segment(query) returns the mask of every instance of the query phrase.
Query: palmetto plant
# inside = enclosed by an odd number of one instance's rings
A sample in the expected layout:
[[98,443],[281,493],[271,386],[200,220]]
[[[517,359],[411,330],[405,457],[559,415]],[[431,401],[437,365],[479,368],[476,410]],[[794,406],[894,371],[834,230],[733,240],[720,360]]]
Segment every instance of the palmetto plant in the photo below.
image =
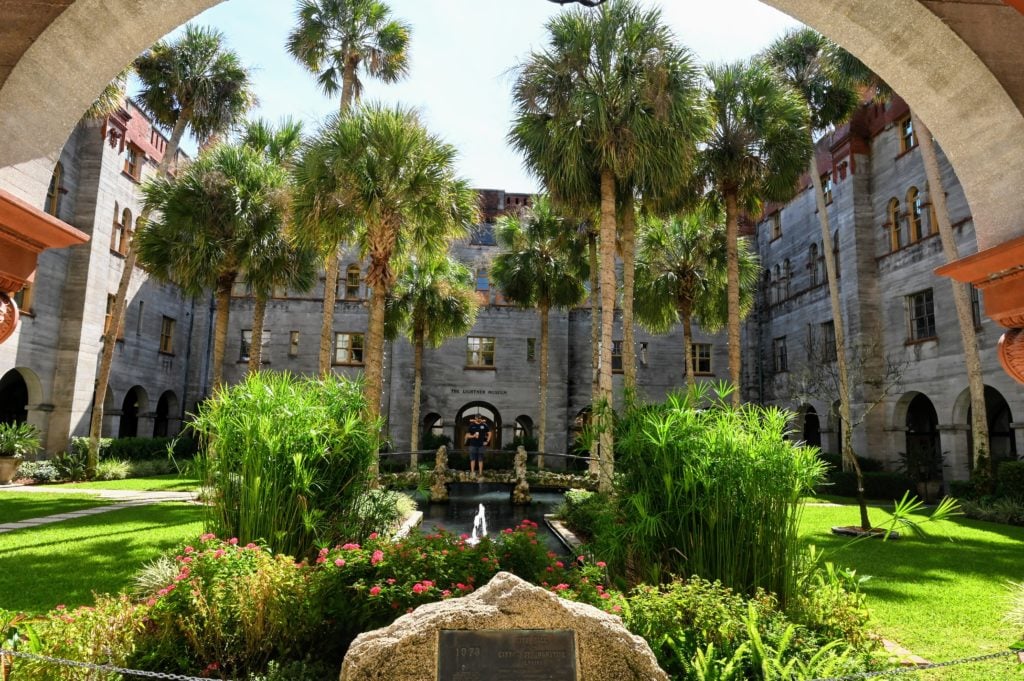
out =
[[368,417],[375,420],[380,412],[386,300],[394,284],[398,259],[415,251],[441,252],[452,237],[465,234],[478,217],[476,193],[454,173],[455,149],[427,131],[413,110],[375,105],[360,106],[332,119],[305,145],[295,172],[296,195],[293,205],[297,237],[316,243],[348,242],[370,261],[365,279],[371,290],[366,348],[366,408]]
[[784,201],[792,196],[810,153],[806,143],[809,118],[795,93],[779,83],[768,68],[758,63],[736,63],[729,65],[707,67],[707,96],[713,121],[711,133],[704,146],[698,164],[698,175],[713,196],[725,209],[727,261],[728,336],[730,377],[737,390],[732,393],[733,406],[738,406],[741,369],[739,247],[739,220],[741,212],[751,215],[759,214],[764,200]]
[[285,170],[256,151],[242,146],[222,144],[207,151],[174,178],[155,178],[144,186],[145,208],[159,216],[144,225],[137,236],[141,263],[156,279],[175,283],[188,294],[197,295],[207,288],[215,289],[217,309],[213,348],[212,381],[215,390],[221,385],[224,352],[226,344],[232,287],[239,276],[266,265],[267,249],[274,248],[287,214],[289,177]]
[[[388,5],[380,0],[300,0],[297,12],[297,25],[289,35],[286,46],[290,54],[315,76],[322,91],[328,96],[340,95],[340,113],[345,114],[362,93],[363,85],[360,79],[360,72],[387,83],[397,82],[407,74],[410,27],[406,23],[393,19]],[[323,375],[331,370],[331,351],[333,347],[333,318],[339,274],[338,242],[327,240],[320,244],[325,262],[324,305],[319,352],[319,371]]]
[[[575,10],[559,14],[548,22],[549,46],[530,55],[517,71],[513,94],[516,110],[509,140],[524,154],[527,166],[541,178],[556,203],[600,208],[601,276],[600,397],[606,413],[612,402],[611,349],[616,288],[615,260],[617,202],[660,177],[669,183],[686,175],[686,161],[694,145],[695,120],[703,120],[703,112],[696,106],[697,74],[688,52],[680,47],[656,10],[645,10],[632,0],[612,0],[595,11]],[[599,419],[601,488],[609,490],[614,469],[613,438],[610,419]]]
[[507,300],[525,308],[536,308],[540,316],[540,357],[538,451],[542,456],[545,450],[549,351],[549,314],[552,309],[566,309],[579,304],[587,294],[584,284],[590,274],[584,246],[586,237],[575,225],[558,214],[547,197],[541,195],[522,214],[505,216],[499,220],[496,231],[497,241],[502,250],[492,262],[491,274]]
[[[715,332],[726,324],[728,316],[727,291],[727,246],[724,216],[720,209],[704,203],[699,209],[662,219],[650,217],[643,221],[637,262],[636,315],[641,325],[655,333],[665,333],[681,321],[683,334],[683,361],[688,385],[693,385],[695,381],[692,353],[692,322],[696,317],[704,331]],[[752,307],[759,273],[758,259],[744,240],[739,243],[740,313],[744,316]]]
[[[189,130],[197,139],[205,140],[226,130],[239,121],[254,100],[248,73],[235,53],[224,46],[224,35],[215,30],[189,24],[174,42],[159,41],[133,63],[142,87],[135,100],[157,125],[172,130],[156,175],[164,179],[175,159],[184,133]],[[97,377],[95,395],[105,395],[108,387],[116,337],[123,324],[128,290],[138,255],[135,237],[129,240],[121,277],[110,314],[111,320],[105,336]],[[89,475],[95,474],[102,431],[104,399],[96,398],[92,411],[87,468]],[[144,209],[139,222],[145,225],[150,213]]]
[[410,258],[401,269],[386,303],[386,337],[393,339],[404,333],[413,345],[415,373],[412,400],[411,450],[415,452],[419,449],[420,417],[420,402],[423,368],[424,347],[438,347],[448,339],[466,334],[474,324],[479,306],[475,291],[472,274],[466,266],[448,256],[433,255],[428,253]]
[[34,425],[23,423],[0,423],[0,456],[20,458],[34,453],[39,450],[41,442],[41,433]]

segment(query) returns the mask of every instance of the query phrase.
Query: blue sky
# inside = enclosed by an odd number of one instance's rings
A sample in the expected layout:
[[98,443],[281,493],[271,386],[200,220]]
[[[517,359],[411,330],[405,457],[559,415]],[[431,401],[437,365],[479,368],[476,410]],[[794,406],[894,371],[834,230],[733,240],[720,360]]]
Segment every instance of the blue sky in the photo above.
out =
[[[364,98],[414,106],[420,111],[428,128],[459,148],[459,172],[476,187],[535,192],[539,184],[522,167],[521,159],[504,142],[511,118],[511,68],[545,41],[544,23],[562,7],[547,0],[388,0],[394,15],[412,25],[410,75],[399,84],[385,85],[365,79]],[[295,3],[290,0],[229,0],[200,15],[195,21],[215,26],[225,33],[229,44],[252,68],[259,104],[256,114],[274,120],[289,115],[303,120],[311,132],[324,117],[337,110],[337,100],[324,97],[317,89],[313,78],[288,55],[283,46],[294,21]],[[794,20],[754,0],[641,0],[645,5],[661,7],[665,21],[701,61],[728,61],[754,54],[789,27],[798,25]]]

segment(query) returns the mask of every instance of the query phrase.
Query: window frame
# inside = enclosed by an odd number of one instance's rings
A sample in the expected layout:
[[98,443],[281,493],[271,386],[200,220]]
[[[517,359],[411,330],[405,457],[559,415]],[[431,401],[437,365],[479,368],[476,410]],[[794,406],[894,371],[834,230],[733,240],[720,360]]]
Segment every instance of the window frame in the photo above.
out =
[[788,373],[788,352],[786,340],[786,336],[773,338],[773,363],[774,373],[778,374],[783,373]]
[[59,160],[55,165],[52,173],[45,200],[44,207],[44,212],[58,218],[60,207],[62,194],[64,191],[62,184],[64,172],[64,166]]
[[900,147],[900,155],[905,154],[918,146],[916,131],[914,128],[912,116],[906,115],[897,121],[897,125]]
[[927,288],[905,296],[907,327],[907,344],[919,343],[937,339],[937,329],[935,315],[933,288]]
[[[362,300],[362,270],[358,264],[353,263],[348,266],[345,271],[344,286],[344,300]],[[353,285],[353,275],[355,275],[355,282]]]
[[161,329],[159,343],[159,353],[167,355],[174,355],[174,336],[176,328],[176,319],[166,315],[162,315]]
[[613,374],[624,374],[623,349],[624,340],[612,340],[611,357],[611,368]]
[[830,363],[837,361],[837,354],[835,332],[835,323],[833,319],[820,323],[820,332],[822,341],[821,346],[821,361]]
[[912,244],[920,241],[925,237],[923,219],[923,203],[920,196],[920,192],[916,186],[911,186],[907,191],[906,200],[908,208],[907,210],[908,232],[908,243]]
[[[689,368],[693,373],[694,376],[710,376],[714,375],[712,360],[712,351],[713,347],[711,343],[700,343],[692,342],[690,349],[690,357]],[[705,370],[701,365],[706,361],[707,368]],[[704,351],[706,348],[706,356]]]
[[299,353],[298,346],[299,345],[300,333],[298,330],[291,330],[289,333],[289,346],[288,357],[297,357]]
[[895,252],[899,250],[903,247],[902,238],[902,227],[900,217],[900,202],[898,198],[892,197],[889,202],[887,208],[889,219],[888,225],[890,252]]
[[34,296],[34,287],[33,282],[26,282],[20,290],[12,294],[11,298],[17,304],[20,315],[34,316],[33,308]]
[[145,155],[141,148],[137,147],[133,142],[128,142],[125,146],[125,157],[123,169],[123,173],[136,182],[141,182],[141,175],[142,165],[145,159]]
[[527,337],[526,340],[526,362],[534,362],[536,359],[536,337]]
[[[332,360],[332,366],[365,366],[365,356],[366,342],[365,334],[360,332],[335,332]],[[349,358],[345,360],[339,360],[339,351],[343,351],[347,352]],[[345,347],[339,347],[339,341],[343,338],[350,339]],[[354,357],[358,354],[358,358]]]
[[[496,337],[490,336],[467,336],[465,364],[464,368],[471,370],[495,370],[496,354]],[[491,362],[487,362],[489,356]],[[474,357],[478,360],[474,362]]]
[[769,217],[771,228],[771,236],[770,240],[774,241],[782,237],[781,211],[777,211]]
[[820,176],[825,205],[827,206],[833,203],[834,196],[833,192],[834,188],[833,180],[831,171],[829,171]]

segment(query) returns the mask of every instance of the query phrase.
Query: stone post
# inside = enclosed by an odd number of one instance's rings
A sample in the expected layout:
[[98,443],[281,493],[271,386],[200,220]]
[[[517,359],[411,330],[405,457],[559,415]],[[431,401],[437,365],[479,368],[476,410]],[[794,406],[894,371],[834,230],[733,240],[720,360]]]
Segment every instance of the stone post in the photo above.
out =
[[529,504],[532,500],[528,483],[526,479],[526,469],[527,453],[524,447],[520,445],[517,448],[514,458],[514,471],[516,482],[511,494],[511,502],[515,505],[524,505]]
[[431,474],[430,499],[433,502],[446,502],[449,498],[447,486],[447,467],[448,460],[446,447],[442,445],[437,451],[434,470]]

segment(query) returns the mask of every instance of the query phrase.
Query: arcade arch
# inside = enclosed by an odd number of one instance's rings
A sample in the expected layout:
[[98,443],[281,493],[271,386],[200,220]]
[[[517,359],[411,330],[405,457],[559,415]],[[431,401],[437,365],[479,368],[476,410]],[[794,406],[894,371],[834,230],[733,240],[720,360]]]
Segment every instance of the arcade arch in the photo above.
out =
[[139,425],[140,417],[144,415],[148,408],[148,398],[144,389],[140,386],[133,386],[126,394],[122,402],[120,421],[118,429],[118,438],[137,437],[139,433]]
[[42,400],[42,391],[39,379],[31,369],[21,367],[9,370],[0,377],[0,423],[15,423],[30,422],[30,406],[40,404]]
[[475,401],[466,404],[457,412],[455,424],[455,439],[453,445],[456,449],[463,449],[468,425],[470,418],[478,414],[484,418],[491,430],[492,436],[489,448],[493,450],[502,448],[502,423],[499,411],[492,405],[486,402]]

